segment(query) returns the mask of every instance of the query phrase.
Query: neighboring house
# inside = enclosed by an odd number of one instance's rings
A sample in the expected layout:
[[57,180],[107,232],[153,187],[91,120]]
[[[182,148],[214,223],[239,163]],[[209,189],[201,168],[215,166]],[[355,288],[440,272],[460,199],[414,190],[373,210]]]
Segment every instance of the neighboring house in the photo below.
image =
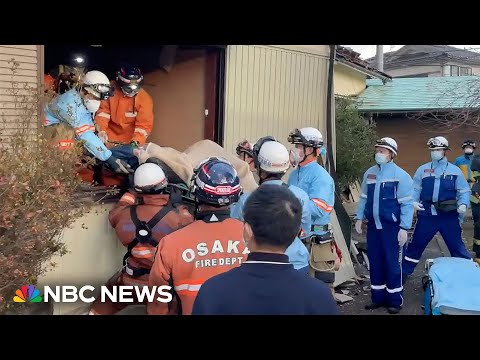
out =
[[334,90],[335,96],[355,96],[361,93],[366,87],[366,81],[368,76],[382,80],[384,82],[389,81],[393,78],[385,73],[380,71],[373,67],[366,61],[360,58],[360,53],[356,52],[349,48],[337,46],[334,69]]
[[[385,84],[375,79],[367,80],[367,89],[358,96],[359,109],[367,119],[376,123],[378,137],[390,136],[397,141],[399,148],[399,154],[396,163],[412,175],[420,165],[431,160],[429,152],[426,144],[429,138],[440,135],[446,137],[449,142],[451,150],[447,156],[452,161],[462,153],[461,145],[464,140],[471,139],[479,143],[480,127],[469,120],[464,122],[469,125],[462,124],[461,115],[465,115],[469,112],[477,115],[480,107],[480,77],[472,76],[468,77],[396,78]],[[445,123],[446,115],[450,116],[453,122]],[[420,122],[420,114],[423,120]]]
[[[480,53],[461,49],[446,45],[406,45],[396,51],[384,53],[384,66],[383,70],[394,78],[413,77],[431,77],[454,76],[463,76],[480,75]],[[367,59],[371,66],[377,67],[377,61],[375,57]]]

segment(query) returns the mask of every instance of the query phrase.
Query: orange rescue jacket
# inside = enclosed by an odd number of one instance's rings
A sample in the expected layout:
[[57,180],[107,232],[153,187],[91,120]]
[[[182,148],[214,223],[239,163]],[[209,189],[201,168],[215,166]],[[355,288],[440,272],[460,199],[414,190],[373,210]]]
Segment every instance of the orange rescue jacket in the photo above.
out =
[[[149,282],[149,287],[167,285],[172,286],[180,307],[182,315],[191,315],[195,298],[202,284],[211,277],[227,271],[240,265],[246,259],[248,251],[243,240],[243,223],[236,219],[230,218],[228,214],[222,214],[218,212],[209,212],[204,214],[191,224],[165,237],[160,241],[150,275]],[[151,315],[164,315],[169,314],[169,303],[154,302],[147,303],[147,313]]]
[[[109,220],[117,235],[122,244],[128,248],[127,254],[124,259],[126,263],[123,279],[131,285],[142,284],[146,285],[148,279],[148,275],[153,262],[157,244],[161,239],[172,232],[193,222],[193,217],[184,205],[178,204],[174,207],[169,203],[169,195],[165,194],[149,195],[140,195],[127,192],[122,197],[109,214]],[[143,237],[138,233],[142,228],[150,233]],[[156,224],[150,224],[151,226],[147,228],[144,227],[145,223],[150,223],[153,219]],[[138,227],[140,221],[143,225]]]
[[137,141],[141,145],[145,144],[147,138],[152,131],[154,118],[152,97],[142,88],[137,95],[133,97],[128,97],[116,86],[114,95],[107,100],[103,100],[95,116],[95,122],[99,131],[105,131],[108,137],[108,140],[112,146],[120,144],[128,144],[133,141]]

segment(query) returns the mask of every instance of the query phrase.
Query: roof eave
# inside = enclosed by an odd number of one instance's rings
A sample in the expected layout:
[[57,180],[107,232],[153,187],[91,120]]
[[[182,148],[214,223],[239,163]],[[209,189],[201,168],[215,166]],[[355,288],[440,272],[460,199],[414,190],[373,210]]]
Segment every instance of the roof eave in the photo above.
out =
[[377,71],[372,70],[368,69],[356,64],[346,61],[347,60],[337,58],[336,61],[337,62],[348,67],[365,74],[379,79],[383,81],[382,82],[390,81],[393,79],[390,76],[377,70]]

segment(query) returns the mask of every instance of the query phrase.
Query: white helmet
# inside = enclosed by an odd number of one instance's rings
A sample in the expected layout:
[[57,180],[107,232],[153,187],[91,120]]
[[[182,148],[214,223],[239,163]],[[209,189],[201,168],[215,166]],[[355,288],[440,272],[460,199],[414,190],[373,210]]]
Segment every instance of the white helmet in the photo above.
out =
[[104,100],[108,99],[108,97],[112,96],[113,91],[108,78],[105,74],[99,71],[94,70],[88,72],[84,75],[83,82],[83,88],[88,92],[96,97],[96,98]]
[[385,148],[391,151],[396,155],[397,155],[398,151],[398,147],[396,141],[392,138],[388,137],[384,137],[379,140],[376,141],[376,143],[375,147],[380,147]]
[[427,144],[429,148],[429,150],[436,150],[441,149],[446,150],[450,150],[448,140],[445,138],[441,136],[436,136],[438,137],[430,138],[427,142]]
[[161,167],[156,164],[152,163],[144,163],[137,168],[134,174],[134,186],[136,191],[143,192],[156,192],[163,189],[167,186],[168,182],[164,172]]
[[288,142],[294,144],[302,144],[307,147],[319,148],[324,145],[322,133],[318,129],[311,127],[308,127],[300,129],[296,129],[288,135]]
[[285,173],[289,168],[290,164],[289,153],[286,147],[282,144],[276,141],[268,141],[263,143],[258,153],[257,159],[259,168],[265,172],[274,174],[279,173]]

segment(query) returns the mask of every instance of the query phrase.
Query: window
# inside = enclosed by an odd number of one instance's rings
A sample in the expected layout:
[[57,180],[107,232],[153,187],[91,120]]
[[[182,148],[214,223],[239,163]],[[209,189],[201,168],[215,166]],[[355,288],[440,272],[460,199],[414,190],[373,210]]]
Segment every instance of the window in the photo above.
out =
[[460,67],[459,70],[459,76],[468,76],[472,75],[472,69],[470,68],[464,67]]
[[466,67],[457,66],[455,65],[451,65],[450,68],[451,72],[450,76],[468,76],[472,75],[472,68]]

